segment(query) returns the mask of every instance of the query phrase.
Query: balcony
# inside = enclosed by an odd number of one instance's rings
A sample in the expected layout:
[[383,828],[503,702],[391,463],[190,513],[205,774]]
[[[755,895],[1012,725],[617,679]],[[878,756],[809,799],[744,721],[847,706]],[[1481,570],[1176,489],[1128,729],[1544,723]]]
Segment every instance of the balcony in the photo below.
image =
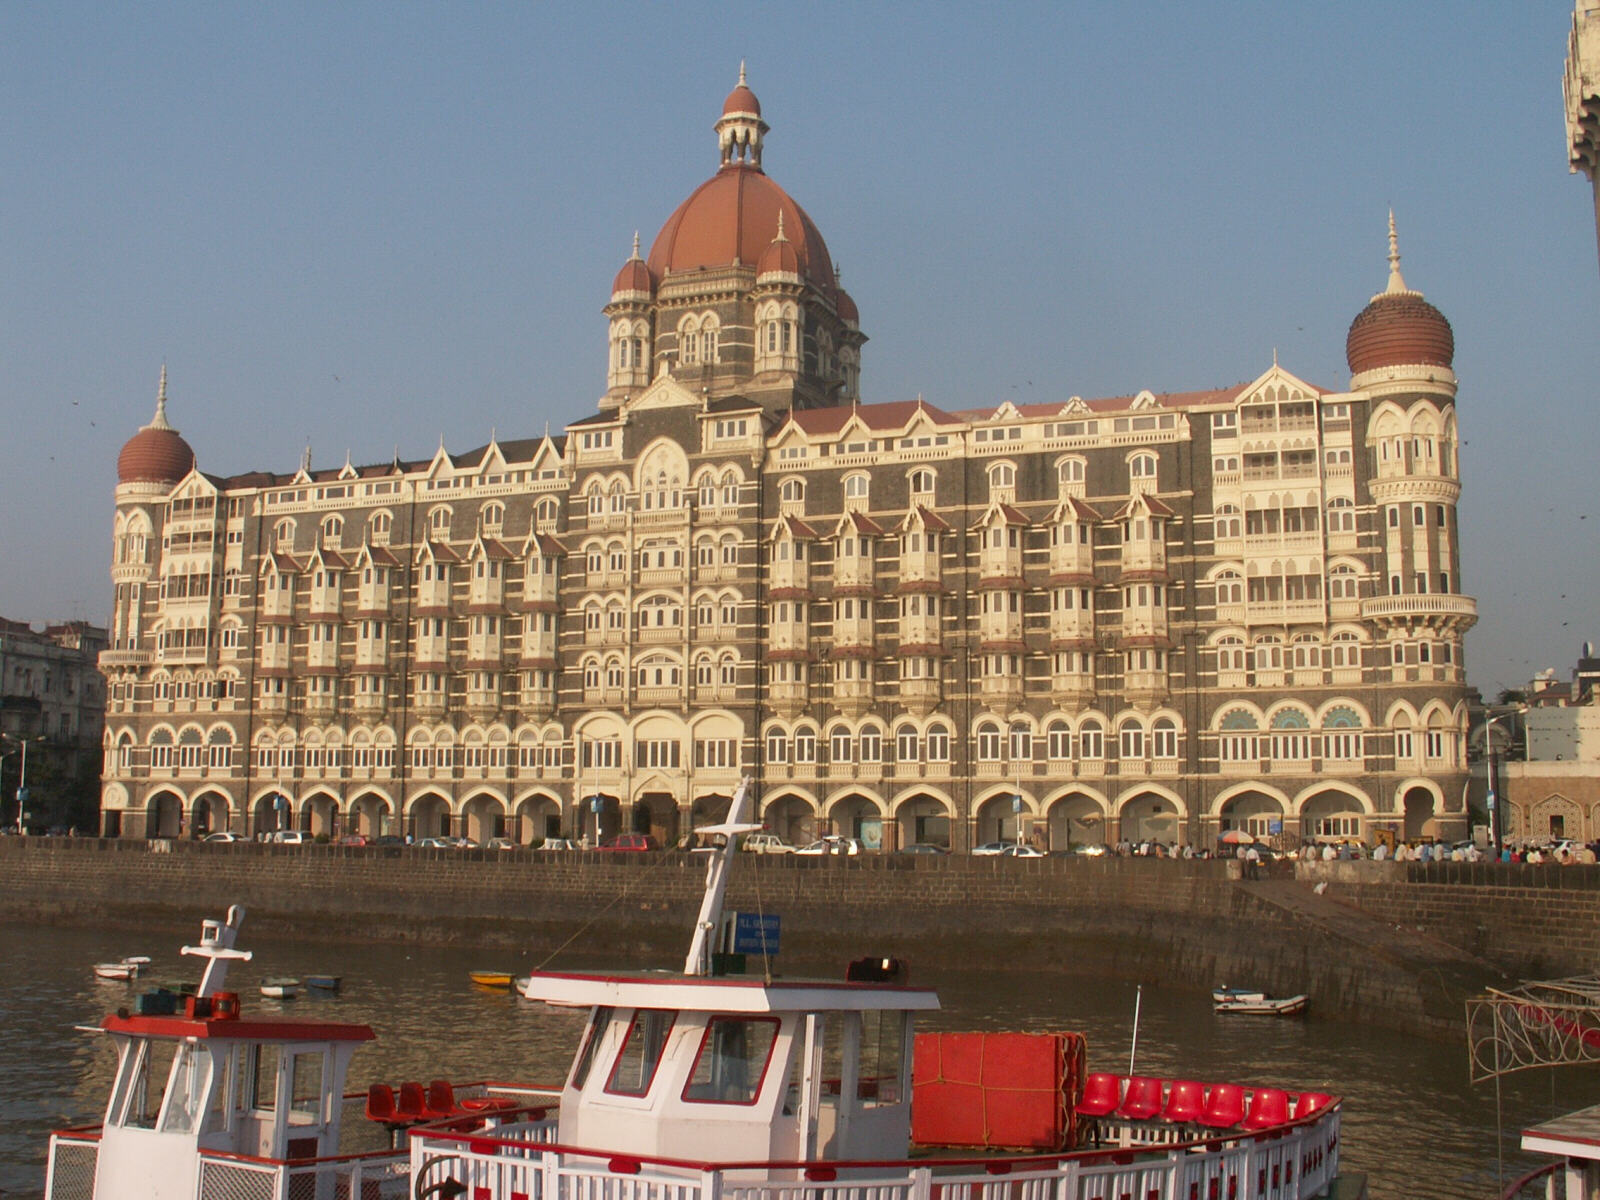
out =
[[990,710],[1002,713],[1009,713],[1021,706],[1024,696],[1024,685],[1021,676],[995,676],[981,679],[979,693],[980,701]]
[[1370,598],[1362,601],[1361,610],[1364,619],[1393,619],[1420,618],[1477,621],[1476,601],[1466,596],[1444,593],[1427,594],[1397,595]]
[[901,681],[898,688],[899,700],[915,715],[924,716],[938,706],[941,698],[941,683],[935,679],[910,679]]
[[100,653],[98,660],[99,666],[103,669],[139,667],[150,665],[153,660],[153,652],[146,650],[105,650]]

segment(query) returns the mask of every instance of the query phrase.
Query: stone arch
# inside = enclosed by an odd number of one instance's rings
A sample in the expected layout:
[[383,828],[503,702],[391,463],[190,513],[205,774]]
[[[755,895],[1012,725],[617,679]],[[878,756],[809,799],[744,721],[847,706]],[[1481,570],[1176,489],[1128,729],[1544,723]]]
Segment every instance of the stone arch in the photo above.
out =
[[320,790],[309,795],[302,801],[299,812],[300,820],[299,827],[302,832],[313,837],[324,836],[331,839],[340,835],[342,813],[339,798],[328,791]]
[[1368,796],[1358,788],[1343,782],[1325,781],[1306,788],[1295,799],[1293,810],[1300,820],[1301,840],[1342,841],[1351,839],[1365,841],[1369,832],[1373,806]]
[[814,797],[798,789],[785,789],[764,803],[761,810],[761,820],[765,827],[796,846],[803,846],[819,837],[821,826],[819,805]]
[[292,827],[292,799],[279,788],[269,786],[258,793],[252,805],[252,817],[254,830],[258,837]]
[[536,791],[523,796],[518,800],[515,811],[513,836],[519,845],[536,844],[544,840],[563,836],[562,815],[562,805],[558,798],[545,791]]
[[502,796],[492,791],[484,790],[477,792],[462,805],[461,822],[461,833],[481,845],[493,838],[506,836],[506,803]]
[[391,825],[393,818],[393,805],[390,797],[383,791],[376,789],[366,789],[349,804],[348,832],[365,836],[370,840],[391,833]]
[[192,800],[190,810],[190,828],[197,839],[209,833],[232,830],[231,805],[227,796],[214,790],[207,790]]
[[892,802],[896,848],[917,844],[932,844],[947,849],[951,848],[954,806],[949,797],[935,789],[921,788],[904,792]]
[[411,798],[407,805],[406,814],[409,836],[416,840],[430,837],[447,836],[452,833],[453,817],[450,800],[439,792],[430,790],[419,793]]
[[1029,798],[1023,793],[1020,814],[1015,806],[1019,793],[1013,788],[993,790],[976,804],[973,815],[973,846],[1000,841],[1011,842],[1018,840],[1018,829],[1020,820],[1024,841],[1032,829],[1033,806]]
[[182,835],[184,820],[184,804],[182,796],[172,789],[163,789],[154,793],[147,799],[145,817],[145,837],[150,838],[161,838],[176,839]]
[[1114,806],[1121,840],[1136,842],[1152,841],[1170,844],[1180,844],[1186,840],[1185,827],[1188,812],[1186,803],[1178,793],[1161,785],[1146,783],[1129,789],[1117,798]]
[[1411,778],[1398,785],[1395,791],[1395,812],[1403,818],[1404,839],[1415,840],[1436,835],[1438,820],[1444,809],[1444,796],[1437,783],[1423,778]]
[[871,791],[861,788],[853,788],[835,795],[829,802],[828,811],[833,833],[858,839],[862,843],[863,849],[873,850],[882,849],[885,805],[881,797]]
[[1242,783],[1221,792],[1213,802],[1212,813],[1217,817],[1219,832],[1238,829],[1263,837],[1275,836],[1271,827],[1275,821],[1280,829],[1290,807],[1289,799],[1281,790],[1266,784],[1252,781]]
[[1107,839],[1108,831],[1107,817],[1110,809],[1105,797],[1095,790],[1079,786],[1071,786],[1049,802],[1046,809],[1049,844],[1052,849],[1065,850],[1081,844],[1103,844]]

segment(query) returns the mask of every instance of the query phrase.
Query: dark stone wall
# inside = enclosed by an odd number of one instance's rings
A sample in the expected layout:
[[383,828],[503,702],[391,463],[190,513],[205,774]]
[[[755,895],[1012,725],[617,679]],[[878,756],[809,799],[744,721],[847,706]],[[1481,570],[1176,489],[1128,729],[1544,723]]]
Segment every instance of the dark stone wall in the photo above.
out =
[[[1237,862],[1059,858],[1036,860],[875,855],[853,859],[741,857],[730,882],[728,908],[781,913],[784,962],[838,966],[860,954],[1109,976],[1186,990],[1244,981],[1278,994],[1309,993],[1318,1013],[1355,1017],[1424,1033],[1455,1036],[1467,994],[1511,974],[1573,974],[1593,969],[1600,943],[1600,868],[1501,868],[1358,863],[1306,864],[1261,885],[1239,884]],[[537,958],[558,951],[636,966],[679,966],[703,889],[704,859],[678,854],[617,855],[170,843],[77,839],[0,839],[0,905],[12,920],[173,928],[186,933],[197,918],[244,903],[257,936],[527,946]],[[1310,891],[1322,879],[1330,883],[1325,897]]]

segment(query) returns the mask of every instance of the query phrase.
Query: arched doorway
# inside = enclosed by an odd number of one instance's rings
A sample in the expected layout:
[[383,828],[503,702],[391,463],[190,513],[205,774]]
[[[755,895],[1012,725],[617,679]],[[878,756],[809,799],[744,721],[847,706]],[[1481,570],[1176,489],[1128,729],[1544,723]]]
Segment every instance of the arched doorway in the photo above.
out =
[[147,838],[178,838],[182,834],[183,808],[180,798],[170,791],[161,791],[147,801],[145,826]]
[[1154,792],[1142,792],[1125,801],[1121,807],[1119,827],[1122,839],[1133,843],[1154,842],[1175,846],[1183,841],[1181,817],[1177,805],[1171,800]]
[[317,792],[306,799],[301,808],[300,827],[303,832],[312,837],[322,836],[332,839],[339,835],[341,813],[338,799],[327,792]]
[[1280,800],[1261,791],[1247,790],[1232,797],[1222,805],[1220,831],[1241,830],[1261,839],[1267,839],[1281,835],[1283,829],[1284,807]]
[[1301,840],[1323,842],[1366,841],[1366,818],[1359,800],[1342,791],[1330,789],[1318,792],[1307,798],[1301,808]]
[[209,833],[226,831],[230,829],[230,806],[227,798],[216,792],[207,792],[194,800],[191,806],[190,828],[197,839]]
[[648,791],[639,794],[634,802],[631,817],[631,832],[652,835],[662,846],[670,848],[676,844],[680,835],[677,799],[669,792],[657,791]]
[[1032,825],[1025,803],[1020,815],[1016,808],[1016,795],[1012,793],[1002,793],[992,796],[981,804],[976,815],[976,826],[973,845],[1001,842],[1013,843],[1017,840],[1020,816],[1024,837]]
[[499,798],[487,793],[481,793],[468,800],[463,809],[463,835],[481,845],[491,839],[504,837],[506,824],[504,804]]
[[371,839],[390,833],[391,807],[388,800],[376,793],[368,792],[360,796],[351,803],[349,815],[349,832],[359,834]]
[[1432,824],[1436,815],[1434,795],[1427,787],[1413,786],[1405,791],[1402,802],[1404,815],[1404,836],[1409,842],[1433,835],[1434,831]]
[[951,849],[951,822],[948,808],[941,799],[921,793],[908,799],[900,805],[896,818],[899,847],[916,844],[930,844]]
[[416,840],[432,837],[451,836],[451,813],[448,800],[437,793],[426,793],[413,800],[409,810],[410,836]]
[[850,794],[836,801],[832,810],[833,831],[841,835],[856,838],[865,850],[880,850],[883,845],[883,825],[882,814],[876,803],[868,797],[857,794]]
[[731,808],[732,796],[727,794],[711,793],[695,798],[691,806],[689,831],[708,825],[721,823],[726,820]]
[[592,846],[621,832],[623,824],[621,799],[614,795],[602,793],[591,793],[583,796],[578,800],[579,808],[575,818],[577,837],[586,844]]
[[766,828],[791,844],[800,847],[808,844],[818,838],[818,823],[815,811],[811,803],[803,797],[791,793],[781,795],[767,803],[762,810],[761,819]]
[[1073,793],[1058,799],[1049,809],[1047,831],[1051,850],[1070,850],[1078,846],[1103,844],[1106,837],[1105,813],[1099,801],[1093,797],[1082,793]]
[[258,797],[253,808],[254,833],[259,837],[291,827],[291,809],[288,797],[278,792],[269,792]]
[[512,837],[521,845],[535,844],[547,839],[562,837],[561,805],[557,799],[549,795],[537,794],[525,798],[518,804],[514,820]]

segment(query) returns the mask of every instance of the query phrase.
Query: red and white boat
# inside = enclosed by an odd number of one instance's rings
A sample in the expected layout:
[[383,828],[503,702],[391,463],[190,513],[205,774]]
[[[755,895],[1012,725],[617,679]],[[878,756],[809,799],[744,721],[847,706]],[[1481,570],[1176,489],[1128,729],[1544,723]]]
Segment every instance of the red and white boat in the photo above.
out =
[[683,973],[535,971],[523,988],[526,997],[590,1015],[562,1086],[412,1084],[345,1093],[350,1057],[373,1033],[366,1025],[245,1016],[223,985],[243,913],[236,907],[185,952],[207,960],[200,987],[181,1015],[111,1015],[99,1027],[117,1044],[118,1065],[103,1123],[53,1134],[45,1195],[51,1200],[368,1200],[470,1196],[472,1200],[939,1200],[1294,1200],[1326,1194],[1339,1174],[1340,1101],[1330,1096],[1182,1080],[1081,1074],[1081,1040],[1072,1035],[915,1034],[917,1016],[939,1008],[936,993],[900,983],[892,962],[877,962],[841,981],[712,975],[713,953],[730,865],[749,791],[748,780],[737,792],[727,823],[699,831],[725,840],[709,857],[706,891]]

